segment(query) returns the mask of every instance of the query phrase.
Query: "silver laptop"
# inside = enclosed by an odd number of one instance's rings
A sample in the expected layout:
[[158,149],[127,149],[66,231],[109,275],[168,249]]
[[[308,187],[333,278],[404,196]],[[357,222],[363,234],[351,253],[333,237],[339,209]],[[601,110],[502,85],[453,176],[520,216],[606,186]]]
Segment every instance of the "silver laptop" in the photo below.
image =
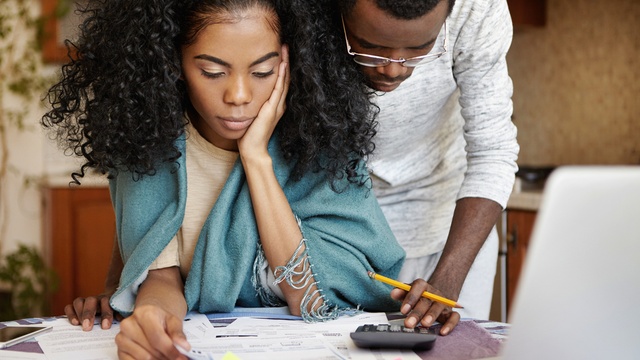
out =
[[572,166],[559,168],[552,173],[546,185],[510,316],[512,326],[499,358],[523,360],[537,359],[640,359],[640,166]]

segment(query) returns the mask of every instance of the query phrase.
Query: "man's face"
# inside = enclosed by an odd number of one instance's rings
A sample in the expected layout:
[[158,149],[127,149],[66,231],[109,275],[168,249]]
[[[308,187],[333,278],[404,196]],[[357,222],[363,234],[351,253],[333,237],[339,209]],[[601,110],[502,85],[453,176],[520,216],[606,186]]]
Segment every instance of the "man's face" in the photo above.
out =
[[[385,57],[393,59],[406,59],[428,54],[437,44],[436,40],[448,13],[448,1],[443,0],[430,12],[421,17],[411,20],[397,19],[378,8],[373,0],[358,0],[350,14],[344,16],[345,28],[348,40],[354,52]],[[394,90],[413,73],[413,68],[405,67],[398,63],[391,63],[382,67],[372,67],[360,66],[367,78],[369,86],[376,90],[387,92]]]

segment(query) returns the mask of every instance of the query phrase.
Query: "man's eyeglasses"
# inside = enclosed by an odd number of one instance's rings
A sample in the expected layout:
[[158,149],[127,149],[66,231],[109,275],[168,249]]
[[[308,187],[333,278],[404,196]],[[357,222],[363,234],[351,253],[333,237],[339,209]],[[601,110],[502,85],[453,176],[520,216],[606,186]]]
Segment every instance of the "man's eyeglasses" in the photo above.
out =
[[354,61],[360,65],[370,67],[383,67],[388,65],[391,63],[398,63],[405,67],[414,67],[432,62],[447,53],[447,31],[446,20],[443,26],[444,28],[444,42],[442,47],[442,51],[428,54],[407,59],[402,58],[396,59],[367,54],[353,52],[348,40],[343,17],[342,19],[342,23],[346,45],[348,54],[352,56]]

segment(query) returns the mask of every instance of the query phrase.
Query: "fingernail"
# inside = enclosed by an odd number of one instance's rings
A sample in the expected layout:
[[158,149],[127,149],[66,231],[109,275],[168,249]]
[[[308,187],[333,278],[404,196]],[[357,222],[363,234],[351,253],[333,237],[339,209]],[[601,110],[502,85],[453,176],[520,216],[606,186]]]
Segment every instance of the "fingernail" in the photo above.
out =
[[427,315],[424,319],[425,323],[429,324],[430,325],[431,325],[433,321],[433,317],[431,315]]
[[71,321],[72,325],[76,325],[76,326],[80,324],[78,320],[79,319],[73,318]]
[[104,329],[107,329],[109,325],[109,321],[107,319],[103,319],[101,323],[101,327]]
[[86,330],[90,327],[90,321],[88,319],[84,319],[82,323],[82,327],[85,331]]
[[411,309],[411,305],[410,304],[406,304],[401,308],[401,312],[404,314],[408,314]]
[[409,328],[411,328],[415,327],[416,323],[416,319],[413,317],[411,317],[407,319],[407,324]]
[[446,326],[444,327],[443,327],[441,331],[441,335],[447,335],[449,333],[450,329],[450,328]]

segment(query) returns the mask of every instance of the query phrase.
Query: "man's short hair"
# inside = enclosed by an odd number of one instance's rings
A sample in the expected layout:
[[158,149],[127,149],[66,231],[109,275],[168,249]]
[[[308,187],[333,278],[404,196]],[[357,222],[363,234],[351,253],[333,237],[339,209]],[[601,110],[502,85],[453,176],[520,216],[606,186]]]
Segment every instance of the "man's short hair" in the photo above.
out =
[[337,0],[342,14],[346,15],[351,12],[358,1],[373,1],[377,6],[377,7],[396,18],[407,20],[411,20],[423,16],[431,11],[442,1],[448,1],[449,5],[448,14],[450,14],[456,1],[454,0]]

